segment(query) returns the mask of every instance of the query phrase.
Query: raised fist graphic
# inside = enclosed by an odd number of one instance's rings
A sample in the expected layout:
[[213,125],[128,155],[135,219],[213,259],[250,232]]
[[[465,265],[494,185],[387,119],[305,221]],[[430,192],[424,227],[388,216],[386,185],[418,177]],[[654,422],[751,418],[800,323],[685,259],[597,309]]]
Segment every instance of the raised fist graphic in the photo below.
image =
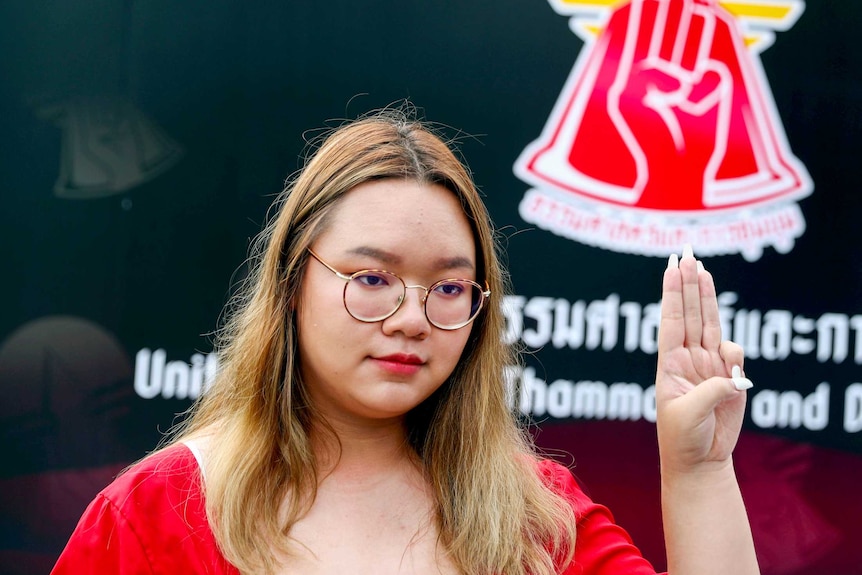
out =
[[528,148],[521,160],[522,173],[539,185],[546,185],[602,202],[651,210],[692,212],[752,205],[806,195],[809,191],[804,167],[789,152],[767,85],[754,57],[746,47],[738,22],[713,0],[632,0],[616,8],[590,50],[577,65],[541,139]]

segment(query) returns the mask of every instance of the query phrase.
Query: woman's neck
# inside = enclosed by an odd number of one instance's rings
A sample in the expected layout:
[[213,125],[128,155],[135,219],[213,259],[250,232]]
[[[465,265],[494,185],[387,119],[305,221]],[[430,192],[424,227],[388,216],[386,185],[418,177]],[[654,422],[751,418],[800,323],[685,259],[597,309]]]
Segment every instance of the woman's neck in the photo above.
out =
[[342,476],[358,482],[368,481],[410,470],[414,472],[419,469],[419,458],[408,442],[406,430],[403,421],[399,420],[382,421],[357,423],[353,422],[329,421],[329,427],[319,425],[312,429],[311,441],[319,466],[321,479],[328,476]]

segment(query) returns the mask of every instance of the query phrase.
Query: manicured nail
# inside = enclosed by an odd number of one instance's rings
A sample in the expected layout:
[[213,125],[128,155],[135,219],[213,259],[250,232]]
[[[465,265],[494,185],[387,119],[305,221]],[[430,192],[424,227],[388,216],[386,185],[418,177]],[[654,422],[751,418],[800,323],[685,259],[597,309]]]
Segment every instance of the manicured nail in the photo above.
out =
[[753,387],[753,382],[747,378],[743,377],[740,366],[732,366],[732,375],[731,380],[734,386],[737,390],[742,391],[749,389]]
[[694,257],[692,245],[690,244],[685,244],[683,250],[682,257],[683,259],[688,258],[692,258]]
[[698,260],[697,263],[697,268],[698,272],[705,272],[705,268],[702,262]]
[[669,257],[668,262],[667,269],[677,269],[678,267],[678,256],[676,253],[672,253]]

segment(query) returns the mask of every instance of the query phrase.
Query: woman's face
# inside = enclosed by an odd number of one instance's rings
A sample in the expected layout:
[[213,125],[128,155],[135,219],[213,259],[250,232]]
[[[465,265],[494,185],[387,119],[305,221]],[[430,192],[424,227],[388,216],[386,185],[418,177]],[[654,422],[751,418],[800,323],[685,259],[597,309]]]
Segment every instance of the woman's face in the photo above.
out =
[[[298,322],[300,368],[309,396],[320,413],[330,421],[354,422],[400,418],[432,394],[453,371],[468,339],[473,324],[449,332],[429,324],[421,302],[425,290],[407,288],[405,300],[395,314],[382,321],[367,324],[351,317],[343,303],[345,281],[310,256],[301,289]],[[430,286],[439,280],[452,278],[476,280],[476,252],[471,228],[455,195],[443,186],[423,184],[410,180],[387,179],[362,183],[346,194],[334,209],[327,227],[310,248],[335,270],[348,275],[363,269],[382,269],[400,276],[407,285]]]

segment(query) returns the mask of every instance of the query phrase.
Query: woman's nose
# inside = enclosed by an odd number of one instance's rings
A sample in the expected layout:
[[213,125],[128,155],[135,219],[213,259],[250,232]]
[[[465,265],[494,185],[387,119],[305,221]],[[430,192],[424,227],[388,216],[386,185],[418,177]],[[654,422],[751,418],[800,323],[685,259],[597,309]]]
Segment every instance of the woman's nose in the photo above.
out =
[[383,322],[383,328],[385,333],[391,334],[399,331],[410,337],[423,337],[430,333],[431,325],[425,313],[425,301],[426,292],[424,286],[407,286],[404,300],[395,313]]

